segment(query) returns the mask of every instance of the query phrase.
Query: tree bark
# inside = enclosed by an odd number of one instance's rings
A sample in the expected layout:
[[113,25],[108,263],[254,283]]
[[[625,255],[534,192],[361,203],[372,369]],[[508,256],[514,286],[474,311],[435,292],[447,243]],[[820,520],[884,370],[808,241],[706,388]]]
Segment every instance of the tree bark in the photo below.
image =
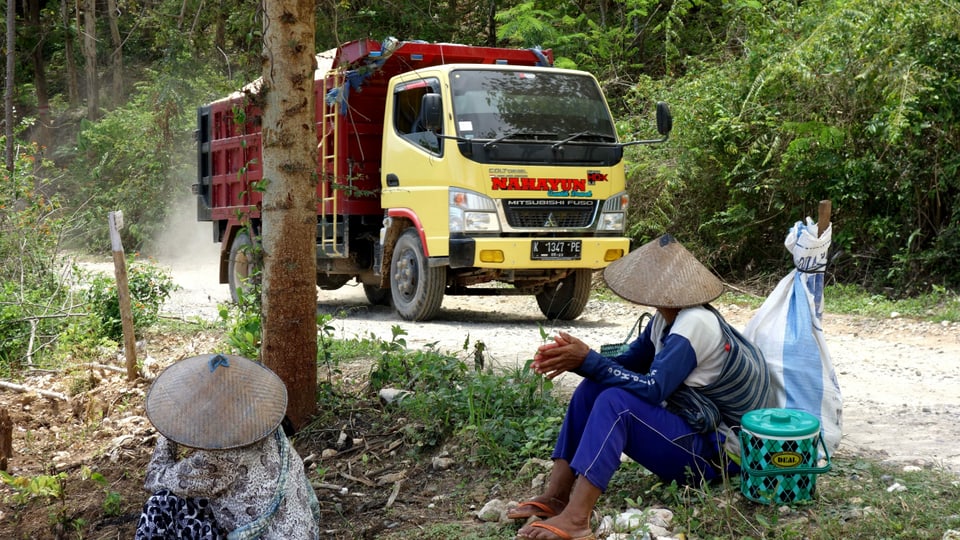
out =
[[316,412],[317,369],[316,280],[316,171],[317,165],[314,84],[315,49],[315,0],[264,0],[263,86],[260,97],[263,104],[262,146],[263,176],[266,183],[262,208],[262,245],[264,253],[264,270],[262,288],[263,329],[261,353],[263,362],[285,382],[288,392],[287,415],[297,430],[304,426]]
[[496,0],[490,0],[487,25],[488,27],[486,45],[492,47],[497,46],[496,25],[496,17],[497,4]]
[[16,4],[15,0],[7,0],[6,33],[6,70],[4,100],[5,138],[5,168],[12,175],[14,169],[13,118],[13,91],[15,79],[15,24]]
[[68,99],[71,109],[80,106],[79,81],[76,64],[74,58],[75,53],[74,46],[74,32],[71,22],[71,18],[74,18],[74,14],[68,9],[66,0],[61,0],[61,5],[60,9],[63,26],[64,37],[66,73],[67,79]]
[[44,31],[41,24],[40,0],[28,0],[28,24],[31,31],[36,40],[32,47],[31,56],[34,73],[34,83],[37,102],[37,128],[33,139],[42,147],[49,146],[50,106],[43,54],[44,40]]
[[107,0],[107,13],[113,49],[111,56],[112,88],[113,94],[112,101],[117,104],[122,103],[126,99],[124,95],[123,72],[122,43],[118,25],[117,14],[117,4],[116,0]]
[[82,12],[84,33],[83,38],[83,52],[85,60],[85,70],[87,101],[87,118],[92,121],[97,119],[99,115],[99,83],[97,75],[98,68],[97,63],[96,34],[96,0],[82,0],[83,4]]

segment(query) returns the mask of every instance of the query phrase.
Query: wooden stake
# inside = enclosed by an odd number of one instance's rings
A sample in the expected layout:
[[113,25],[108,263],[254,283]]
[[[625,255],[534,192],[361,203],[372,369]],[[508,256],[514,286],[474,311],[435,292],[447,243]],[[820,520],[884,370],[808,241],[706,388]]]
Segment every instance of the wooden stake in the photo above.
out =
[[119,232],[123,225],[123,216],[121,211],[108,213],[108,218],[118,294],[123,336],[123,343],[128,380],[133,381],[137,379],[138,375],[136,364],[135,338],[134,325],[124,252]]
[[6,409],[0,409],[0,471],[7,471],[8,461],[12,456],[12,422]]
[[831,200],[822,200],[819,202],[818,213],[818,236],[822,236],[826,229],[829,227],[831,218]]

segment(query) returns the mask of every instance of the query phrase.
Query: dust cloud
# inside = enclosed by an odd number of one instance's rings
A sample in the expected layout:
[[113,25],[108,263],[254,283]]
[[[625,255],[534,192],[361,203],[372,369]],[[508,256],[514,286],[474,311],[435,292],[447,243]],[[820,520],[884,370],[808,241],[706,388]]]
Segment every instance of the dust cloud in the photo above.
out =
[[161,266],[169,270],[174,282],[180,289],[177,295],[177,302],[165,304],[163,310],[183,317],[198,315],[207,318],[216,317],[218,305],[230,301],[228,285],[219,283],[219,255],[221,244],[213,242],[212,223],[197,220],[195,197],[187,193],[176,201],[168,216],[162,232],[153,242],[144,249],[144,253],[153,259]]
[[220,243],[213,243],[212,223],[197,221],[196,198],[188,194],[179,198],[169,213],[161,234],[144,250],[159,262],[178,269],[182,266],[193,268],[199,265],[206,265],[215,267],[218,263]]

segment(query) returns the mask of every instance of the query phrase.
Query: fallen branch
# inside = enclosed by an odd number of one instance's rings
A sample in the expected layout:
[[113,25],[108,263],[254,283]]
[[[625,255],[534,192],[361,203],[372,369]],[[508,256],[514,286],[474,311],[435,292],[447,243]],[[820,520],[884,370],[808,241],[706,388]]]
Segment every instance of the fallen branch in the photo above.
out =
[[25,371],[33,373],[61,374],[69,370],[81,369],[100,370],[110,371],[120,373],[126,373],[126,369],[123,367],[97,363],[82,363],[69,366],[69,368],[59,369],[30,368]]
[[26,393],[34,392],[42,396],[63,401],[67,401],[68,399],[64,394],[40,389],[32,388],[17,384],[4,381],[0,381],[0,388],[6,389],[19,392]]
[[79,368],[94,369],[98,369],[112,371],[121,373],[125,373],[127,372],[126,368],[122,367],[96,363],[84,363],[74,366]]

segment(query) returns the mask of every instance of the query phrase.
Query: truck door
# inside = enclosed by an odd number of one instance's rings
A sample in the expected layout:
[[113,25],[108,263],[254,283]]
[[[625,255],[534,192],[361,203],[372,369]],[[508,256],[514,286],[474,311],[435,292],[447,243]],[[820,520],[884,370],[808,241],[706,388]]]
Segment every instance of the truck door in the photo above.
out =
[[384,129],[382,207],[404,218],[405,224],[397,239],[389,261],[390,287],[394,307],[403,318],[409,320],[429,320],[439,311],[446,287],[446,266],[432,262],[430,258],[446,256],[449,250],[447,201],[449,179],[443,157],[443,114],[437,115],[441,91],[440,80],[435,77],[420,77],[395,84],[392,97],[393,111],[389,117],[392,125]]
[[[391,125],[384,127],[381,172],[382,179],[381,206],[393,215],[397,213],[409,218],[421,233],[426,255],[433,257],[446,257],[449,251],[448,234],[448,191],[454,172],[450,170],[447,147],[453,148],[442,136],[446,128],[443,122],[428,122],[428,111],[424,110],[424,96],[441,96],[441,79],[433,75],[419,75],[394,83],[386,116]],[[438,104],[435,98],[426,100],[436,108]],[[449,120],[443,112],[443,121]]]

